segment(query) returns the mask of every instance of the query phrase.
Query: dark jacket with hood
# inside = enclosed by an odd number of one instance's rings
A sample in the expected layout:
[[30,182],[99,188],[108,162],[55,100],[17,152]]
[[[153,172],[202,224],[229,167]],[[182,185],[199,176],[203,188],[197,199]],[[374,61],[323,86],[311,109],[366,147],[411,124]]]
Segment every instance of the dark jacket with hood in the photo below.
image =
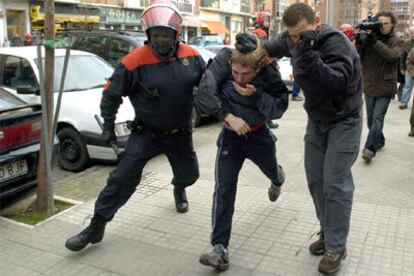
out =
[[372,44],[357,45],[357,49],[360,54],[363,71],[364,89],[364,93],[369,96],[376,97],[390,97],[397,93],[397,89],[398,65],[400,57],[402,53],[404,41],[391,33],[392,34],[378,36],[378,40]]
[[256,92],[250,96],[241,96],[233,87],[233,82],[230,63],[231,57],[231,49],[227,48],[223,48],[217,55],[209,66],[201,79],[195,99],[198,107],[203,114],[211,114],[222,120],[230,113],[245,120],[250,125],[264,124],[266,120],[276,119],[281,118],[288,106],[288,96],[289,92],[282,80],[280,74],[274,64],[266,64],[260,71],[252,83],[256,88]]
[[347,37],[332,27],[327,25],[322,24],[312,32],[316,39],[313,47],[308,49],[304,52],[299,51],[287,31],[281,34],[264,45],[270,56],[280,58],[284,56],[291,57],[292,61],[294,79],[303,90],[306,99],[304,105],[310,119],[323,122],[334,122],[342,120],[350,116],[355,116],[360,111],[362,104],[362,89],[361,66],[359,56],[355,48]]

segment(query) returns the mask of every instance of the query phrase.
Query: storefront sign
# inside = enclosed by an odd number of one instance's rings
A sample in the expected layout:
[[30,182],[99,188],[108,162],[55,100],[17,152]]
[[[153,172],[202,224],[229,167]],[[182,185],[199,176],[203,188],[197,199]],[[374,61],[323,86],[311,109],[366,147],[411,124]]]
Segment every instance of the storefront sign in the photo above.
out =
[[111,8],[100,8],[100,13],[101,23],[110,24],[117,24],[136,25],[140,25],[140,21],[141,13],[140,11],[131,10],[127,9]]

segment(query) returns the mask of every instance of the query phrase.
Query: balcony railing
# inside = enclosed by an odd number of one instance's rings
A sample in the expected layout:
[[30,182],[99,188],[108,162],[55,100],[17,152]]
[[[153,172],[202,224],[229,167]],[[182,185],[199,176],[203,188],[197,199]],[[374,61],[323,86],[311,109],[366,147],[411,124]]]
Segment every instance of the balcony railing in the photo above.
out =
[[179,11],[189,13],[193,13],[193,5],[191,3],[187,3],[179,1],[170,1],[178,7]]
[[203,7],[218,9],[220,8],[220,1],[216,0],[201,0],[200,6]]

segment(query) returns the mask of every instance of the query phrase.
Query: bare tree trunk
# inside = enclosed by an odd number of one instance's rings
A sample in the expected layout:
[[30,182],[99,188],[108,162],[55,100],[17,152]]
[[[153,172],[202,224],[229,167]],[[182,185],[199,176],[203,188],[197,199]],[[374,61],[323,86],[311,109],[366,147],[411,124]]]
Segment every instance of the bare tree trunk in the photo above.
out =
[[[52,139],[53,119],[53,93],[54,71],[54,48],[45,48],[45,68],[44,73],[45,97],[47,105],[47,119],[49,143],[47,145],[42,138],[41,149],[39,160],[39,165],[37,181],[37,203],[39,211],[45,212],[49,215],[54,215],[54,205],[52,183],[50,180],[51,171],[46,170],[52,166],[47,166],[47,162],[51,162],[46,157],[46,147],[50,147],[53,143]],[[45,40],[54,40],[55,36],[54,9],[55,11],[54,0],[44,0],[45,16]]]

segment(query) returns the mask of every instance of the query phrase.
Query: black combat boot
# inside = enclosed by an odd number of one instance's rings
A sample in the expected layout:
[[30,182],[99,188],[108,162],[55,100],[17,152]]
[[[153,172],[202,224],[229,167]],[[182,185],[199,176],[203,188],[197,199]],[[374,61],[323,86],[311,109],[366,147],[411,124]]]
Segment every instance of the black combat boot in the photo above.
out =
[[278,128],[279,126],[280,125],[276,122],[274,122],[270,120],[266,122],[269,128],[274,129]]
[[174,189],[174,196],[176,208],[177,212],[182,213],[184,213],[188,211],[188,202],[186,194],[185,187],[177,186],[175,186]]
[[102,241],[104,235],[105,227],[107,222],[99,215],[95,214],[90,223],[88,227],[78,234],[68,239],[65,244],[66,248],[72,251],[79,251],[86,247],[90,243],[94,244]]

